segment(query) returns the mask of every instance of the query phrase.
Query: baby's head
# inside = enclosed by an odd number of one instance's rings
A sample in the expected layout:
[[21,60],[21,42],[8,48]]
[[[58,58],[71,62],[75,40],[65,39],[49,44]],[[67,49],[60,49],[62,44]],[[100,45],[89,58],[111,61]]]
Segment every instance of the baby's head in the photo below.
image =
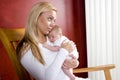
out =
[[62,29],[57,25],[56,24],[48,35],[49,40],[52,42],[56,41],[58,39],[62,36]]

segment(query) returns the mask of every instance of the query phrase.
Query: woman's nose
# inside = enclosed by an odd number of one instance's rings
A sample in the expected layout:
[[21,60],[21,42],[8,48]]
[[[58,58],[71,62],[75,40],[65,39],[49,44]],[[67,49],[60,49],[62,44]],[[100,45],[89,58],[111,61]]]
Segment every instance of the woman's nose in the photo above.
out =
[[51,23],[50,26],[53,27],[55,26],[55,23]]

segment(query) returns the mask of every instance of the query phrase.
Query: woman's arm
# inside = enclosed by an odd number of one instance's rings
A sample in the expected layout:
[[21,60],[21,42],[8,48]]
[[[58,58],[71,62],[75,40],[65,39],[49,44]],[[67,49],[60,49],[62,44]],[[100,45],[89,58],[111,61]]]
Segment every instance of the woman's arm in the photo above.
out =
[[59,52],[58,53],[58,54],[55,59],[53,63],[46,69],[46,75],[45,73],[46,77],[47,75],[46,80],[55,80],[57,76],[58,76],[64,61],[65,60],[67,55],[68,55],[68,51],[62,48],[61,48]]
[[46,77],[47,75],[46,80],[55,80],[57,76],[58,76],[60,71],[61,71],[61,68],[65,59],[66,59],[66,56],[75,49],[75,46],[73,42],[69,41],[64,41],[61,46],[61,48],[58,53],[58,54],[53,62],[48,68],[47,70],[46,68],[46,75],[45,73]]

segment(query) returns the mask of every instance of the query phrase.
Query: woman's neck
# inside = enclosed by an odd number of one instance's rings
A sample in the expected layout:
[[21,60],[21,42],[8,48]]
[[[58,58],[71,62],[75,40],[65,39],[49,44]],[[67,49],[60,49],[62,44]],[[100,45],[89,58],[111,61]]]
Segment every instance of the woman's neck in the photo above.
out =
[[39,36],[39,42],[41,43],[45,43],[47,41],[46,36],[47,35],[43,35]]

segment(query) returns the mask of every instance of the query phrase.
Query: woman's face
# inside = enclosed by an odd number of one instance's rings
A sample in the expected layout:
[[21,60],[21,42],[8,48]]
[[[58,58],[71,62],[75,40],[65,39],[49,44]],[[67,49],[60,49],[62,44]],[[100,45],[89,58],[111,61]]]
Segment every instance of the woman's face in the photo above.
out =
[[47,11],[41,14],[38,19],[37,23],[37,27],[38,27],[40,33],[44,35],[48,34],[51,30],[55,24],[56,18],[56,11],[52,10],[48,10],[50,11]]

